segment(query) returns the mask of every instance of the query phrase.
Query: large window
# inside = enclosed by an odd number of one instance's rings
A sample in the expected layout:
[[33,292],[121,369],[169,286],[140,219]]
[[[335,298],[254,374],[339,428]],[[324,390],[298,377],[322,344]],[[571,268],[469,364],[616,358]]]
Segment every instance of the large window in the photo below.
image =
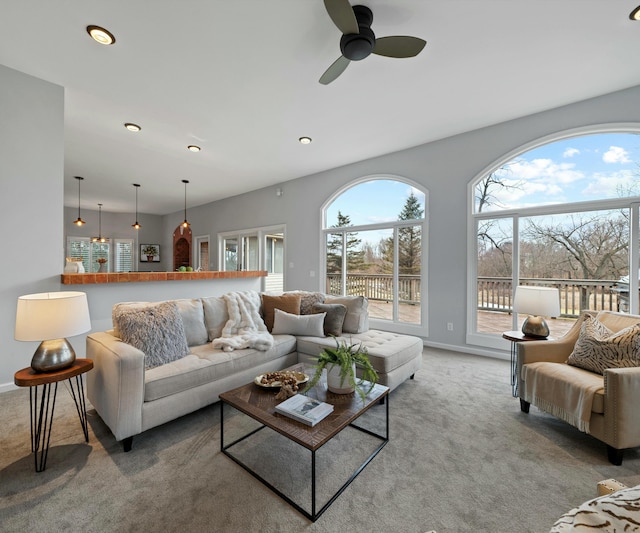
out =
[[363,180],[341,192],[328,202],[323,212],[323,226],[325,249],[325,291],[330,294],[341,295],[363,295],[369,299],[369,315],[373,320],[378,319],[401,325],[417,326],[425,323],[425,313],[426,245],[424,247],[426,198],[425,194],[415,186],[400,180],[386,177]]
[[519,329],[526,316],[514,315],[512,306],[514,290],[518,285],[533,285],[558,288],[560,300],[560,315],[548,321],[552,336],[560,336],[568,330],[582,311],[586,309],[638,312],[638,276],[629,276],[630,272],[639,272],[640,242],[638,208],[640,200],[640,135],[635,132],[616,132],[587,133],[581,132],[556,140],[548,140],[518,154],[510,156],[479,177],[471,186],[472,202],[470,243],[474,246],[475,263],[469,282],[469,318],[468,339],[470,343],[493,346],[503,331]]

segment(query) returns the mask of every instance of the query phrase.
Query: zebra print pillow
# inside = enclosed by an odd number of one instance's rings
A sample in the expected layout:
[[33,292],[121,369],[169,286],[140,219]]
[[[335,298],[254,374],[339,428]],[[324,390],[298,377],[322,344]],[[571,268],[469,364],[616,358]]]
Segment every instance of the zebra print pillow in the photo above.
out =
[[580,334],[573,351],[567,360],[568,364],[601,374],[608,368],[619,368],[640,366],[640,322],[614,333],[595,318],[587,315],[581,327]]
[[620,532],[640,532],[640,524],[637,519],[640,514],[640,485],[624,489],[586,502],[562,516],[551,528],[550,533],[556,533],[571,532],[575,533]]

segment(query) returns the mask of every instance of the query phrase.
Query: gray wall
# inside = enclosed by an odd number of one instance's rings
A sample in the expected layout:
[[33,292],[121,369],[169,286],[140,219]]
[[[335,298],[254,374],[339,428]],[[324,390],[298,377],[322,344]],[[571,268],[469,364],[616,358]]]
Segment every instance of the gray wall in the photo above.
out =
[[61,268],[63,224],[62,219],[63,212],[64,100],[63,88],[26,75],[0,65],[0,181],[1,185],[0,208],[0,225],[4,231],[3,253],[0,281],[0,344],[2,348],[0,371],[0,385],[12,381],[15,371],[28,366],[38,343],[18,342],[14,340],[15,315],[17,297],[24,294],[59,290]]
[[[467,254],[467,185],[481,170],[522,145],[560,131],[591,125],[634,122],[640,126],[640,86],[630,89],[424,145],[279,184],[285,193],[279,198],[274,186],[195,208],[189,208],[188,216],[194,235],[211,235],[214,265],[217,232],[285,224],[287,238],[286,289],[320,289],[320,278],[310,276],[310,271],[320,272],[320,207],[336,190],[361,177],[386,173],[416,181],[429,191],[429,232],[428,287],[429,314],[428,343],[473,351],[465,342]],[[0,368],[0,390],[12,382],[14,371],[28,365],[35,346],[14,342],[15,300],[20,294],[59,289],[65,227],[78,216],[72,209],[62,216],[63,97],[61,88],[0,66],[0,121],[2,198],[0,214],[8,235],[9,250],[20,250],[13,257],[5,257],[0,285],[0,340],[5,350]],[[182,211],[162,217],[161,232],[153,234],[163,246],[163,258],[171,248],[171,234],[183,217]],[[112,299],[97,289],[90,296],[90,308],[101,325],[108,321]],[[176,296],[182,291],[177,284],[171,290],[155,287],[150,301]],[[20,257],[26,242],[37,243],[37,257]],[[84,346],[72,339],[76,352],[84,354]],[[454,332],[446,331],[446,322],[454,322]],[[20,225],[14,222],[26,215],[33,215]],[[217,287],[210,292],[217,295],[221,289]],[[39,152],[34,158],[34,145]],[[171,268],[163,262],[163,269]]]

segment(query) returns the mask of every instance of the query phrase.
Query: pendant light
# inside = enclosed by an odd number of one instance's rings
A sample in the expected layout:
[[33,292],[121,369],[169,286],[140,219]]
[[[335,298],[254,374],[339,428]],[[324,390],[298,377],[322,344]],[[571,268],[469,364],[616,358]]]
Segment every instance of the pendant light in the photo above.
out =
[[185,184],[184,205],[184,220],[182,224],[183,229],[184,228],[188,228],[190,224],[187,220],[187,184],[190,182],[187,180],[183,180],[181,181]]
[[140,184],[132,184],[135,188],[135,223],[131,226],[135,229],[138,230],[142,227],[141,226],[138,222],[138,190],[140,186]]
[[85,178],[79,176],[75,176],[75,179],[78,180],[78,218],[74,222],[77,226],[81,226],[85,224],[85,221],[83,221],[80,215],[80,185],[81,181]]
[[98,205],[99,207],[99,233],[98,237],[92,237],[92,242],[97,242],[104,243],[108,239],[104,238],[101,234],[101,209],[103,204],[99,203]]

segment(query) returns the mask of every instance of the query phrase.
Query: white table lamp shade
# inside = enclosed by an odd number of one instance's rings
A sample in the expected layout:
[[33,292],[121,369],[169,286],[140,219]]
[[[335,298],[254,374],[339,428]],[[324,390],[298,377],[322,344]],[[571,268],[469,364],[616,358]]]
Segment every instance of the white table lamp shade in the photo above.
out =
[[560,307],[559,292],[557,288],[525,286],[518,286],[516,289],[513,308],[515,312],[525,314],[536,316],[557,317],[560,313]]
[[51,372],[63,369],[73,364],[76,357],[75,352],[66,338],[85,333],[91,329],[91,325],[86,294],[82,292],[59,292],[40,293],[20,296],[17,303],[16,320],[14,338],[19,341],[41,341],[31,361],[31,367],[36,372]]
[[42,341],[70,337],[84,333],[91,329],[91,325],[87,299],[85,292],[68,292],[51,292],[26,295],[18,297],[16,317],[15,339],[19,341]]
[[528,337],[539,338],[547,338],[549,334],[549,327],[543,317],[557,317],[560,313],[559,289],[554,288],[531,286],[517,286],[515,294],[513,308],[515,312],[529,315],[524,321],[522,327],[523,334]]

